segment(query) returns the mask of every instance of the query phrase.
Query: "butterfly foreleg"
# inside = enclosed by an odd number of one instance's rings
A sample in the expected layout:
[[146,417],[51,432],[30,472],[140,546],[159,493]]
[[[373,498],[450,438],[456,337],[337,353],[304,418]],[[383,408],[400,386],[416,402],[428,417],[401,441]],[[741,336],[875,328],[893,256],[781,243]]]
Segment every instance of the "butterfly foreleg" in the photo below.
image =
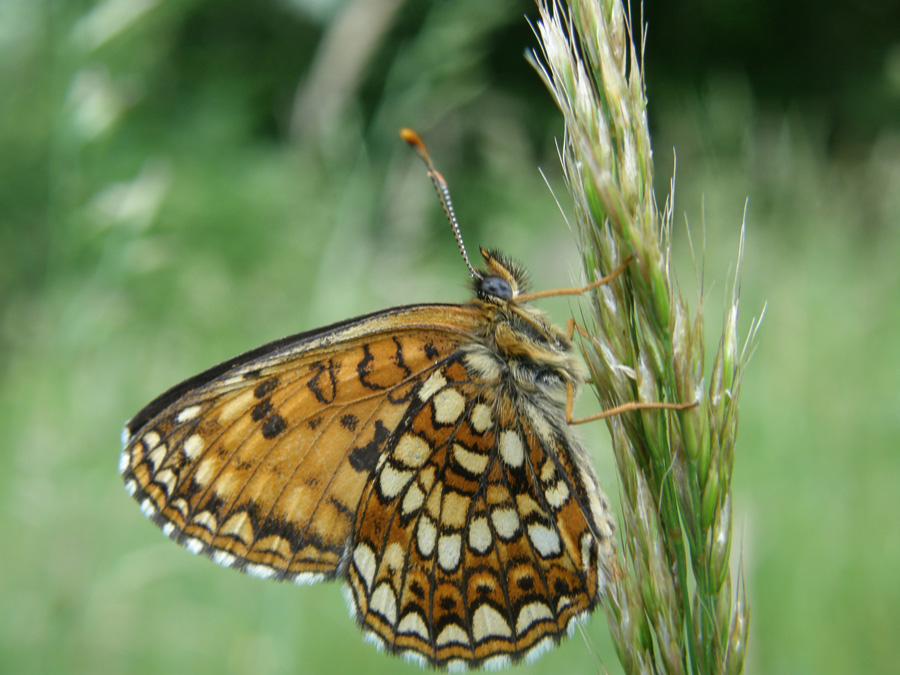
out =
[[634,260],[634,255],[630,255],[614,270],[609,274],[584,286],[541,291],[518,295],[515,299],[517,303],[530,302],[534,300],[549,297],[573,295],[582,295],[587,292],[595,289],[610,282],[623,273],[632,260]]

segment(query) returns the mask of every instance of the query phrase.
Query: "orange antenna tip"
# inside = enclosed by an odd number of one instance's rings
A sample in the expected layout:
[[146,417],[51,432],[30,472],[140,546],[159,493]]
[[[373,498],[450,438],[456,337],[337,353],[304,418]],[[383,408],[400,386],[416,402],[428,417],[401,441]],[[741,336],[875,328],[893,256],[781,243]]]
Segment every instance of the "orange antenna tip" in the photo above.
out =
[[410,128],[405,127],[400,129],[399,134],[402,139],[414,147],[420,147],[424,146],[423,142],[418,134]]
[[426,147],[424,142],[418,134],[410,128],[405,127],[400,129],[399,134],[401,138],[411,146],[425,163],[430,171],[434,172],[432,161]]

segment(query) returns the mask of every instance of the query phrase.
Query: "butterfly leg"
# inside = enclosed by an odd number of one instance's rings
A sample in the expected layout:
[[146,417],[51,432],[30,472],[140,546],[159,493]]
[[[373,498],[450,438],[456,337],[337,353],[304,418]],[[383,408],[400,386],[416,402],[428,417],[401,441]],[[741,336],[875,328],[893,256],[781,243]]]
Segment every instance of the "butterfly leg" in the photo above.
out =
[[634,260],[634,255],[629,255],[625,261],[609,274],[593,282],[581,287],[574,287],[534,292],[520,295],[516,297],[516,302],[522,303],[548,297],[582,295],[587,292],[610,282],[623,273],[632,260]]
[[[566,415],[567,423],[571,425],[580,424],[607,418],[615,415],[638,410],[660,409],[677,410],[684,410],[697,406],[698,402],[682,404],[657,402],[630,402],[581,418],[573,419],[574,387],[570,382],[567,386]],[[590,335],[572,318],[568,319],[566,332],[567,338],[571,340],[576,329],[583,338],[590,339]]]

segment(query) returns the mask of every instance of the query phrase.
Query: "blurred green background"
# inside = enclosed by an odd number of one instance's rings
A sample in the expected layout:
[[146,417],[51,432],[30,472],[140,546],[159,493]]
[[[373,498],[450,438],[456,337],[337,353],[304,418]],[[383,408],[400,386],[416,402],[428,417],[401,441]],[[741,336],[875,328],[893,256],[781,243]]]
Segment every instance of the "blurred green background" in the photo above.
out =
[[[466,274],[420,162],[396,135],[407,124],[421,132],[452,189],[468,246],[498,246],[531,268],[537,289],[568,285],[578,274],[578,253],[539,168],[566,207],[555,148],[562,122],[522,53],[536,42],[525,19],[537,13],[525,0],[267,0],[125,0],[89,1],[0,0],[0,598],[0,672],[146,673],[420,672],[362,642],[336,585],[302,588],[251,579],[178,549],[144,518],[123,490],[117,472],[120,425],[164,388],[212,364],[276,337],[391,305],[466,299]],[[735,477],[735,539],[753,606],[748,673],[889,673],[900,663],[900,348],[900,5],[892,3],[647,2],[646,74],[661,204],[677,157],[675,270],[693,307],[698,293],[684,223],[705,255],[707,334],[713,349],[747,200],[747,237],[742,286],[742,327],[768,303],[757,351],[745,378]],[[601,615],[571,640],[517,673],[620,671]],[[582,429],[611,495],[618,493],[604,426]],[[559,322],[571,312],[564,300],[543,303]]]

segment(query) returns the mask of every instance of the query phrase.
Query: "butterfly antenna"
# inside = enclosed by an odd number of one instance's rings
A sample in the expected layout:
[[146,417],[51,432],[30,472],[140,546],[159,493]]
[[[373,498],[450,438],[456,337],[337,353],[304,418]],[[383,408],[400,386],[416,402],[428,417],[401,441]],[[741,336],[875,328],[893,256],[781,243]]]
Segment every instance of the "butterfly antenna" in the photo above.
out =
[[399,133],[402,139],[411,146],[425,163],[428,169],[428,174],[437,192],[446,216],[451,226],[463,259],[470,272],[471,276],[480,280],[483,276],[474,268],[469,259],[454,211],[448,187],[443,177],[435,168],[425,145],[419,135],[410,128],[402,128]]

